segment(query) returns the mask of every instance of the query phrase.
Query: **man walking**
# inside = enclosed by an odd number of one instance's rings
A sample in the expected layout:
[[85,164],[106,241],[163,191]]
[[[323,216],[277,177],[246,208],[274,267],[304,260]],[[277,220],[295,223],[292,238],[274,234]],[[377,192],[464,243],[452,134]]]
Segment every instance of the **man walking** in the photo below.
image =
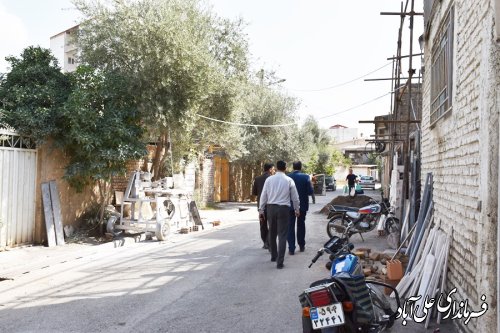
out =
[[[286,164],[283,160],[276,163],[277,170],[276,174],[268,178],[265,182],[260,199],[259,212],[262,216],[267,208],[267,213],[269,229],[269,238],[271,253],[271,262],[277,262],[277,268],[281,270],[284,266],[284,257],[286,249],[288,222],[290,212],[290,204],[291,202],[297,218],[300,214],[300,204],[298,194],[293,180],[285,174],[286,168]],[[278,246],[275,238],[278,237]]]
[[[294,212],[290,210],[288,229],[288,237],[287,237],[290,256],[295,254],[296,239],[300,249],[300,252],[304,252],[305,248],[305,232],[306,234],[305,221],[306,216],[309,206],[309,196],[314,192],[308,175],[301,172],[302,164],[299,160],[293,163],[293,172],[287,175],[294,181],[298,194],[300,202],[300,216],[296,217]],[[295,236],[295,224],[297,224],[297,231]]]
[[[264,172],[261,176],[255,177],[252,189],[252,194],[257,196],[257,208],[259,209],[260,198],[266,179],[274,173],[274,165],[270,163],[264,163]],[[265,209],[263,215],[259,214],[260,226],[260,232],[261,238],[263,242],[263,249],[269,249],[268,229],[267,220],[267,212]]]
[[349,173],[346,177],[346,179],[348,183],[348,195],[351,196],[351,193],[352,190],[354,193],[353,197],[355,194],[355,187],[355,186],[357,182],[357,177],[354,173],[353,175],[353,169],[351,168],[349,168]]

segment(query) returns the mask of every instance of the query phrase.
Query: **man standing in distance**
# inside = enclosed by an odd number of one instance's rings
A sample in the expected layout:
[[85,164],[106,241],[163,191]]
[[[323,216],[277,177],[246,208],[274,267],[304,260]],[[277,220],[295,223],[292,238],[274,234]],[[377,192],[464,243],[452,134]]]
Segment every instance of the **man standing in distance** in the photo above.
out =
[[[260,199],[261,195],[266,179],[270,176],[274,174],[274,165],[271,163],[265,163],[263,168],[264,172],[261,176],[255,177],[252,189],[252,194],[257,196],[257,208],[259,208]],[[269,249],[268,229],[267,220],[267,213],[265,209],[263,215],[259,214],[260,226],[260,232],[261,238],[263,242],[263,249]]]
[[[287,175],[294,181],[299,197],[300,203],[300,216],[296,217],[294,211],[290,210],[288,229],[288,238],[287,236],[289,251],[289,255],[294,255],[295,251],[295,239],[300,247],[300,252],[304,252],[305,248],[305,235],[306,231],[305,224],[305,219],[309,205],[309,196],[314,192],[308,175],[301,172],[302,164],[299,160],[293,163],[293,172]],[[295,222],[297,222],[297,231],[295,236]]]
[[[271,259],[272,262],[277,261],[277,268],[281,269],[285,266],[283,265],[286,248],[290,204],[292,202],[296,217],[300,216],[300,204],[298,194],[293,180],[285,174],[286,168],[286,164],[283,160],[276,163],[277,170],[276,174],[270,177],[265,181],[262,193],[260,199],[259,212],[262,216],[267,208],[267,213],[270,237]],[[278,237],[278,247],[276,241],[276,237]]]
[[[355,189],[355,185],[357,181],[356,178],[358,177],[354,174],[353,173],[353,169],[351,168],[349,168],[349,173],[346,177],[346,179],[348,183],[348,194],[351,195],[351,190]],[[355,194],[355,191],[354,192]]]
[[317,180],[317,178],[315,174],[312,174],[312,175],[310,180],[313,187],[313,190],[311,195],[312,199],[312,203],[315,204],[315,200],[314,185],[316,184]]

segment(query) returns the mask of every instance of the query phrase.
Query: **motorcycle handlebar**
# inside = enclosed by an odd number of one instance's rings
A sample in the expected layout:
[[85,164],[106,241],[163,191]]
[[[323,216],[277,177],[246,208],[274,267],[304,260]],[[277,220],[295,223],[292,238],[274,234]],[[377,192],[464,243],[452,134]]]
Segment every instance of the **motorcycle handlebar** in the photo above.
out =
[[315,256],[312,260],[312,261],[308,267],[309,268],[323,255],[324,251],[323,247],[322,249],[318,250],[318,251]]

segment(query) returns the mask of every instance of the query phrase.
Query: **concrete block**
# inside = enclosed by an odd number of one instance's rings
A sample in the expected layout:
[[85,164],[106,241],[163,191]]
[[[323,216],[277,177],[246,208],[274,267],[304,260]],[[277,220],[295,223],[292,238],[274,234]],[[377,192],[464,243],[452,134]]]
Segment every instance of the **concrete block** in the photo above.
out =
[[402,262],[396,259],[397,260],[392,260],[387,262],[387,278],[391,280],[400,280],[403,276],[403,267]]

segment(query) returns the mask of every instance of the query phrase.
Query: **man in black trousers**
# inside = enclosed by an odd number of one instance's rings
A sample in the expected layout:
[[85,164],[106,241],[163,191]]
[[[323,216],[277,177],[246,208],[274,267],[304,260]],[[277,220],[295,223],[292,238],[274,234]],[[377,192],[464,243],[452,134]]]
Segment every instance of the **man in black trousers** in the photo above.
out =
[[[288,238],[289,254],[294,256],[296,244],[296,239],[300,248],[300,252],[304,252],[305,246],[305,235],[306,231],[305,222],[306,215],[309,207],[309,196],[314,192],[311,184],[309,175],[302,173],[302,164],[299,160],[293,163],[293,172],[288,174],[289,177],[293,179],[299,196],[300,204],[300,216],[296,218],[294,211],[290,209],[290,216],[288,228]],[[295,225],[297,230],[295,236]]]
[[[277,268],[281,269],[285,266],[283,265],[286,248],[288,228],[288,222],[290,214],[290,206],[293,205],[294,213],[296,217],[300,217],[300,203],[296,187],[294,181],[285,174],[286,168],[286,164],[283,160],[276,163],[277,170],[276,174],[266,179],[260,198],[259,211],[260,215],[263,215],[266,208],[269,228],[269,240],[271,252],[271,262],[277,262]],[[275,239],[278,238],[278,245]]]
[[[257,208],[259,208],[260,198],[262,191],[265,182],[268,177],[274,174],[274,165],[271,163],[265,163],[263,168],[264,172],[261,176],[255,177],[253,184],[252,191],[253,195],[257,196]],[[267,210],[264,210],[264,214],[262,215],[259,214],[260,226],[260,232],[261,238],[263,242],[263,249],[269,249],[269,244],[268,231],[269,233],[267,222]]]

